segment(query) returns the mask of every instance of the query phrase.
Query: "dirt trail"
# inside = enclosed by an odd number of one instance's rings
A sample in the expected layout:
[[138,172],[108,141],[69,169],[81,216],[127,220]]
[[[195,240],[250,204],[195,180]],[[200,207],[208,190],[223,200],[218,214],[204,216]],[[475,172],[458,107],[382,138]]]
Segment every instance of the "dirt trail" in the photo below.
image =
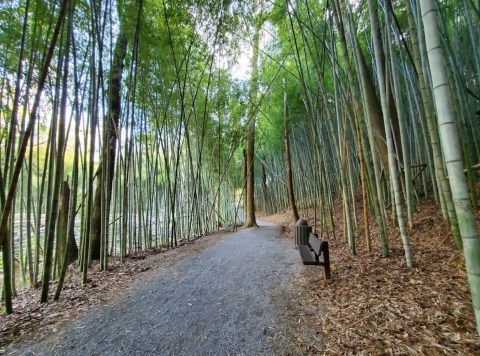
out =
[[127,294],[104,306],[91,311],[79,318],[60,325],[57,332],[41,340],[26,342],[16,349],[6,350],[10,354],[25,354],[72,355],[117,354],[206,355],[252,355],[282,353],[281,338],[277,335],[286,335],[288,327],[284,323],[281,296],[289,292],[291,282],[298,276],[302,268],[292,240],[281,237],[280,226],[262,222],[259,229],[243,229],[219,241],[197,254],[191,255],[141,282]]

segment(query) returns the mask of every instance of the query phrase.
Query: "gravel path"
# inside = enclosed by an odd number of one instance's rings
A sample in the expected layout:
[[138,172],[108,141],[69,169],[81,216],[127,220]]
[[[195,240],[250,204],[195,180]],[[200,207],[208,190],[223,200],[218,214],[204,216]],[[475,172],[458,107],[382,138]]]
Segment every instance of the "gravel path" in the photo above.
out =
[[27,342],[21,348],[8,353],[60,355],[143,355],[147,354],[168,355],[253,355],[278,353],[279,345],[273,345],[278,339],[275,335],[283,333],[286,328],[282,323],[282,308],[275,302],[289,287],[290,283],[301,270],[298,253],[294,248],[292,240],[281,237],[280,226],[260,222],[261,227],[257,229],[243,229],[217,242],[200,253],[190,256],[140,283],[124,296],[77,319],[62,325],[57,333],[43,340]]

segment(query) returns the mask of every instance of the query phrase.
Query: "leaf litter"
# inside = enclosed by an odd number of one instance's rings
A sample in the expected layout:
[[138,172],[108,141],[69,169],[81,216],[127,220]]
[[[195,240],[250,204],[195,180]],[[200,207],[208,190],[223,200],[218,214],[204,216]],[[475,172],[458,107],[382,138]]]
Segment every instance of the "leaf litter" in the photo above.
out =
[[[348,243],[344,240],[341,202],[336,203],[336,237],[329,240],[332,280],[326,281],[322,267],[306,265],[295,287],[300,292],[288,304],[287,316],[291,323],[302,324],[314,329],[324,344],[320,346],[315,344],[310,335],[296,334],[297,349],[310,354],[332,353],[337,354],[363,354],[480,355],[480,342],[476,328],[462,252],[456,249],[449,229],[444,223],[438,208],[431,202],[419,205],[415,217],[415,227],[409,231],[415,262],[414,268],[410,269],[406,266],[399,232],[391,219],[388,224],[390,253],[388,258],[382,258],[378,232],[373,218],[369,219],[373,252],[367,253],[364,237],[361,233],[363,212],[361,208],[357,210],[358,224],[356,232],[356,256],[352,256]],[[293,237],[293,225],[290,214],[284,213],[262,218],[283,225],[288,235]],[[313,210],[310,216],[305,212],[308,221],[313,225]],[[476,213],[477,221],[480,221],[480,213]],[[361,207],[361,201],[356,205]]]

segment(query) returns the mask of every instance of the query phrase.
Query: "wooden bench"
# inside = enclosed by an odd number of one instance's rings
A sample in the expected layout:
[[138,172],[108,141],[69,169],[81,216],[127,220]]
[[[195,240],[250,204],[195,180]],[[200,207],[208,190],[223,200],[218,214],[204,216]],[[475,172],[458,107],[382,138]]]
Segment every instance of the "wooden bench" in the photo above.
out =
[[310,233],[308,243],[307,245],[298,245],[299,252],[302,259],[304,265],[323,265],[325,269],[325,275],[326,279],[331,279],[328,241],[320,240],[316,234]]

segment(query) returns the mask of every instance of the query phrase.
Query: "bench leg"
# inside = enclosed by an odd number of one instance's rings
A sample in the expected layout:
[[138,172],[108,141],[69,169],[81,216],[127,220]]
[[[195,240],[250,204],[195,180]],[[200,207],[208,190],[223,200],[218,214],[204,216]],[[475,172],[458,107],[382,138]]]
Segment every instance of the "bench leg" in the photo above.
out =
[[324,259],[324,261],[325,275],[326,279],[331,279],[330,265],[329,254],[329,250],[328,243],[329,242],[325,241],[324,242],[322,245],[322,251]]

